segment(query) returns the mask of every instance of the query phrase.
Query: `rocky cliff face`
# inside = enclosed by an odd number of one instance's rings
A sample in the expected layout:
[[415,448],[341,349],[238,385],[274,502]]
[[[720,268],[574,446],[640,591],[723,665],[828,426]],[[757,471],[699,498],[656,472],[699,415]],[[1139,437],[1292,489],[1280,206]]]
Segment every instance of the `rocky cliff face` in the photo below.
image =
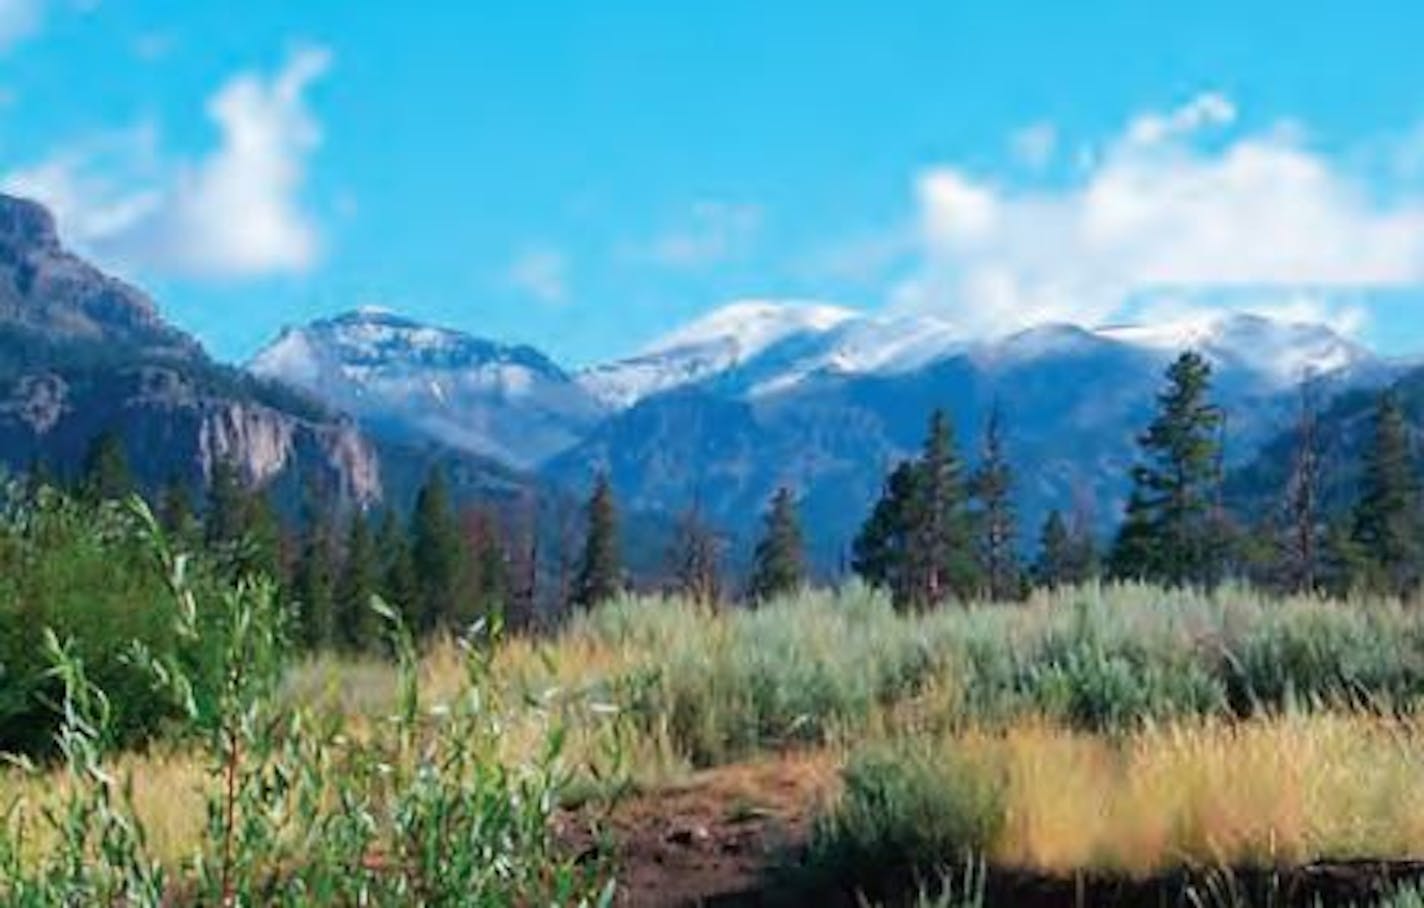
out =
[[220,395],[180,370],[159,366],[143,366],[116,371],[59,370],[24,374],[0,388],[0,452],[13,467],[22,468],[41,460],[62,471],[76,471],[92,439],[102,431],[116,431],[124,441],[137,479],[151,488],[177,479],[200,487],[219,462],[229,460],[252,487],[316,480],[343,502],[362,506],[382,499],[383,491],[379,458],[372,444],[347,420],[306,418],[248,397]]
[[307,399],[212,362],[193,338],[165,323],[147,295],[84,262],[63,247],[49,212],[34,203],[0,194],[0,461],[19,470],[41,461],[62,472],[76,472],[93,437],[110,430],[123,437],[137,479],[151,487],[178,479],[199,487],[220,460],[229,460],[254,487],[317,480],[341,500],[361,506],[381,499],[383,491],[379,458],[373,445],[352,424]]

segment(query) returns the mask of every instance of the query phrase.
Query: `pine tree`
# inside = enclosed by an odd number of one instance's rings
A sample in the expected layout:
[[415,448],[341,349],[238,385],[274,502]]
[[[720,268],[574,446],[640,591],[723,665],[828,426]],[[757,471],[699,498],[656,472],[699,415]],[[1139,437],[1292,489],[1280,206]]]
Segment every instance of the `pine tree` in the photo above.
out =
[[911,566],[911,548],[917,524],[917,503],[921,496],[920,487],[922,475],[915,461],[907,460],[898,464],[887,477],[880,497],[855,538],[852,547],[852,570],[869,584],[889,590],[897,606],[906,607],[914,603],[918,592]]
[[673,545],[668,553],[671,571],[678,593],[701,605],[715,605],[721,598],[720,544],[713,529],[703,520],[699,504],[694,501],[679,517]]
[[1395,392],[1388,391],[1380,396],[1376,410],[1373,441],[1366,453],[1361,494],[1355,513],[1354,540],[1369,554],[1371,587],[1394,594],[1405,594],[1417,588],[1424,565],[1424,525],[1421,521],[1421,505],[1418,470],[1404,413]]
[[133,493],[134,485],[122,437],[116,430],[108,429],[98,434],[91,442],[84,457],[81,490],[84,497],[94,502],[119,499]]
[[330,511],[326,498],[315,483],[309,481],[306,488],[301,535],[298,547],[297,562],[293,584],[295,597],[301,611],[302,638],[308,647],[313,649],[334,647],[338,642],[338,626],[334,545]]
[[158,518],[166,533],[182,547],[192,546],[197,540],[198,524],[188,484],[178,477],[173,475],[161,490],[158,508]]
[[510,584],[509,560],[499,522],[493,511],[487,507],[477,507],[466,511],[463,521],[470,568],[468,589],[457,620],[463,626],[467,626],[484,617],[504,615]]
[[1159,576],[1162,568],[1159,558],[1160,551],[1150,508],[1142,491],[1135,488],[1130,494],[1121,524],[1108,559],[1109,571],[1113,577],[1120,580],[1143,581]]
[[587,525],[582,556],[574,583],[573,602],[584,608],[590,608],[616,597],[622,590],[622,572],[617,523],[616,506],[610,480],[606,472],[600,472],[587,505]]
[[282,551],[282,524],[268,495],[260,490],[253,490],[243,494],[240,519],[245,528],[235,565],[239,573],[265,576],[281,582],[284,577]]
[[530,492],[522,496],[514,527],[508,538],[508,589],[506,597],[506,620],[508,627],[531,628],[538,625],[539,571],[539,502],[534,493]]
[[247,531],[247,515],[246,494],[235,465],[229,459],[221,458],[212,464],[209,480],[204,522],[206,542],[212,547],[232,545],[240,542]]
[[1328,523],[1322,540],[1319,583],[1322,589],[1334,598],[1343,598],[1364,588],[1369,581],[1371,566],[1369,555],[1355,539],[1353,521],[1344,515],[1331,519]]
[[466,563],[443,469],[438,466],[432,468],[418,495],[412,523],[412,559],[418,592],[416,629],[421,633],[428,633],[442,626],[456,626],[463,616],[461,612]]
[[342,560],[343,566],[335,591],[335,610],[338,642],[346,649],[354,651],[375,650],[381,634],[378,617],[371,607],[371,599],[380,590],[381,582],[376,544],[372,536],[368,515],[357,510],[350,516]]
[[1282,579],[1284,587],[1293,592],[1311,592],[1319,588],[1320,579],[1321,522],[1319,508],[1321,473],[1321,457],[1315,386],[1313,380],[1307,376],[1300,387],[1300,408],[1296,429],[1296,441],[1292,466],[1285,491],[1285,512],[1286,532],[1282,541]]
[[1059,510],[1053,509],[1045,520],[1041,530],[1039,552],[1033,572],[1037,584],[1053,589],[1069,584],[1074,556],[1073,539],[1067,524]]
[[415,572],[408,532],[395,508],[388,507],[383,511],[376,538],[376,548],[380,566],[379,591],[382,598],[400,614],[408,627],[415,628],[419,622],[420,594]]
[[790,488],[781,485],[774,494],[765,518],[762,538],[756,544],[753,569],[748,592],[752,602],[764,602],[795,591],[805,583],[807,574],[803,539],[794,497]]
[[1089,582],[1098,577],[1101,569],[1097,543],[1095,539],[1091,518],[1086,510],[1080,507],[1075,513],[1069,527],[1070,541],[1070,557],[1065,582],[1074,585],[1081,585]]
[[955,445],[952,426],[945,411],[938,409],[933,412],[918,469],[921,475],[910,510],[912,523],[910,556],[911,586],[915,603],[922,606],[936,605],[949,595],[966,600],[973,596],[980,583],[979,572],[975,561],[964,469]]
[[986,427],[982,462],[973,480],[973,490],[978,506],[978,561],[984,584],[984,589],[991,601],[1008,601],[1020,598],[1023,592],[1021,570],[1016,550],[1017,524],[1012,498],[1013,473],[1006,454],[1002,413],[996,405],[991,411]]
[[1139,439],[1143,460],[1133,471],[1134,491],[1112,560],[1118,575],[1178,585],[1211,583],[1220,573],[1221,545],[1216,535],[1222,413],[1207,400],[1211,378],[1211,366],[1197,352],[1185,352],[1166,370],[1167,386],[1158,396],[1158,415]]

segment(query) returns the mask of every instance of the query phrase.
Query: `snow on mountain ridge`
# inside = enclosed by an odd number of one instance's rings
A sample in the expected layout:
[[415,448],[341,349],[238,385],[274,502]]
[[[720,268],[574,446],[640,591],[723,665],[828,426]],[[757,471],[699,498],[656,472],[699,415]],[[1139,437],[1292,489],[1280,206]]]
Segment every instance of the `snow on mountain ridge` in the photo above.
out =
[[1069,324],[1046,324],[987,339],[967,338],[953,323],[933,315],[865,313],[818,304],[753,301],[725,306],[656,342],[635,357],[589,368],[577,376],[582,385],[612,408],[624,408],[655,393],[714,380],[750,398],[786,391],[816,374],[889,375],[908,373],[954,355],[969,354],[981,365],[1005,364],[1057,353],[1088,351],[1095,340],[1118,343],[1166,358],[1186,349],[1197,349],[1220,366],[1241,369],[1272,385],[1295,382],[1308,370],[1324,373],[1371,361],[1371,352],[1321,324],[1285,321],[1248,313],[1225,312],[1153,325],[1120,325],[1090,328]]
[[603,415],[604,409],[557,365],[533,347],[500,344],[449,329],[429,326],[382,310],[365,308],[298,328],[289,328],[253,359],[248,368],[258,375],[285,381],[359,417],[439,439],[447,444],[523,467],[532,466],[578,440],[582,432]]

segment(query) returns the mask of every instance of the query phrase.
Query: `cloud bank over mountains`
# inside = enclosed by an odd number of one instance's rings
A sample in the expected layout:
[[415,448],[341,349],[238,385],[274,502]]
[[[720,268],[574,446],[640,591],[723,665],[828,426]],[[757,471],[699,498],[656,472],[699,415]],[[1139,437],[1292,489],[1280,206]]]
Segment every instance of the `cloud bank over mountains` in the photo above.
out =
[[[971,335],[1054,321],[1095,324],[1123,317],[1133,302],[1147,296],[1180,314],[1194,299],[1220,291],[1259,303],[1251,307],[1358,328],[1362,313],[1356,304],[1340,301],[1352,291],[1411,286],[1424,282],[1424,196],[1396,191],[1379,198],[1366,178],[1312,147],[1300,127],[1284,122],[1262,131],[1231,136],[1237,118],[1236,104],[1221,94],[1207,92],[1173,111],[1137,115],[1061,185],[1023,187],[978,177],[954,165],[930,166],[915,179],[916,220],[913,266],[888,292],[893,305],[947,316]],[[1040,165],[1053,150],[1048,125],[1041,124],[1015,140]]]

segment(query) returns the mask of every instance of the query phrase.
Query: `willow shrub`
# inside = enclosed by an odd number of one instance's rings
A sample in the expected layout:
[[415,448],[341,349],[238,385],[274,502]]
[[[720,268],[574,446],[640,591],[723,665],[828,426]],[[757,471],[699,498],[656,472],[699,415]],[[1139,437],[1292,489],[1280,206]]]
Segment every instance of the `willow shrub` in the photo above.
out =
[[220,682],[210,695],[201,695],[181,653],[155,651],[137,643],[127,648],[127,664],[142,672],[180,718],[173,734],[197,750],[207,766],[205,830],[175,867],[154,859],[132,796],[132,783],[113,772],[113,701],[91,677],[72,643],[46,631],[52,675],[62,688],[58,744],[64,778],[6,806],[0,826],[0,903],[8,905],[408,905],[611,904],[612,891],[599,854],[578,863],[554,841],[553,819],[568,774],[562,759],[562,730],[550,723],[540,752],[519,763],[500,758],[503,720],[489,686],[489,663],[498,635],[493,629],[464,641],[464,681],[452,701],[428,706],[421,697],[415,646],[392,610],[374,602],[392,626],[392,644],[399,657],[396,704],[390,715],[370,728],[348,729],[342,716],[315,713],[277,697],[288,649],[282,607],[270,581],[238,581],[209,597],[190,586],[186,558],[170,551],[148,515],[136,508],[176,609],[173,637],[200,644],[208,625],[199,616],[216,615],[224,632],[210,651]]

